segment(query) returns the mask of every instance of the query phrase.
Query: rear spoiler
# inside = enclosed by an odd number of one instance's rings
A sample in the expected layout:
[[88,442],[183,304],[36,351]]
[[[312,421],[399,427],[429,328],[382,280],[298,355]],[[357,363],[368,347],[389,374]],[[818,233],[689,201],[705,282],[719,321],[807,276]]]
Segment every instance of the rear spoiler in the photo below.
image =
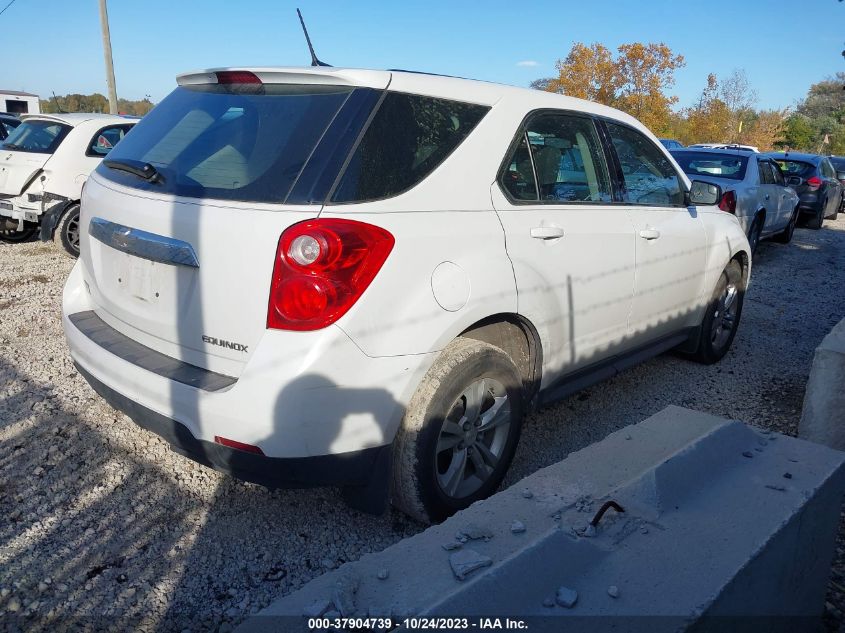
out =
[[371,88],[376,89],[386,89],[391,79],[391,72],[385,71],[350,69],[345,69],[322,67],[260,68],[218,68],[191,72],[178,75],[176,79],[179,86],[218,84],[217,72],[229,73],[241,71],[251,73],[258,77],[262,83],[269,84],[330,85]]

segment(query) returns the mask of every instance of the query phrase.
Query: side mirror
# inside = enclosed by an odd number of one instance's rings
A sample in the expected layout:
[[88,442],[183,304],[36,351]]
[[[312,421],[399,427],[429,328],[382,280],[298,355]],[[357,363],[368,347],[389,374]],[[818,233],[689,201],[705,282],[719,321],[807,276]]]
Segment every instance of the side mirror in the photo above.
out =
[[722,191],[719,186],[694,179],[691,183],[691,187],[688,193],[688,204],[695,205],[709,206],[718,204],[722,196]]

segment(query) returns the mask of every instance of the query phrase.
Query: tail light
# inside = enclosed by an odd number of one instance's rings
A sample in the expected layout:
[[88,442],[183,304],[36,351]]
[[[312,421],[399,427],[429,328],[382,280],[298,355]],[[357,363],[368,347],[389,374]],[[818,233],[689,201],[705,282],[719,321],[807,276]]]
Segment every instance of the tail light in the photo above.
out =
[[271,285],[267,319],[267,328],[304,331],[321,329],[335,322],[353,306],[376,276],[393,248],[395,241],[392,235],[384,229],[358,221],[342,219],[316,219],[295,224],[283,232],[279,240]]
[[215,73],[218,84],[224,85],[239,84],[262,84],[261,78],[249,71],[235,71],[218,71]]
[[735,213],[736,209],[736,195],[734,191],[725,191],[718,205],[719,209],[723,211],[731,213]]
[[807,186],[809,187],[811,191],[815,191],[819,189],[823,183],[821,179],[816,176],[807,179],[806,182]]

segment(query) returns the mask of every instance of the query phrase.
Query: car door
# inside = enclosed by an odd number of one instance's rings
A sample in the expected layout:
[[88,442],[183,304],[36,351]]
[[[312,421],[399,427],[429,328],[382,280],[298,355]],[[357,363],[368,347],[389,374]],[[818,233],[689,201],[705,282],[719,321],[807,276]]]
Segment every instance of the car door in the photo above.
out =
[[709,297],[702,297],[706,255],[706,233],[695,208],[685,206],[685,185],[672,163],[661,149],[642,132],[624,124],[608,120],[604,122],[615,157],[616,174],[636,236],[636,271],[634,300],[629,325],[629,336],[640,344],[671,335],[688,326],[696,324],[701,307]]
[[762,234],[769,234],[778,228],[780,224],[779,209],[779,193],[775,185],[775,179],[772,170],[769,165],[769,160],[758,158],[757,162],[759,178],[759,193],[758,195],[759,205],[766,210],[765,221],[762,230]]
[[492,199],[505,232],[506,248],[513,265],[517,286],[519,312],[536,325],[544,347],[544,385],[564,373],[596,362],[627,348],[627,322],[633,298],[635,252],[633,227],[624,205],[614,203],[610,176],[596,124],[591,117],[569,112],[543,110],[528,117],[515,138],[497,180],[492,187]]
[[824,182],[824,194],[826,197],[827,203],[824,210],[824,216],[829,217],[837,213],[842,200],[841,185],[836,177],[836,173],[828,158],[823,158],[820,164],[819,172]]
[[793,190],[786,186],[785,180],[779,166],[774,161],[768,160],[767,163],[774,180],[773,190],[778,202],[778,220],[776,230],[781,230],[787,226],[793,214],[797,201],[797,196]]

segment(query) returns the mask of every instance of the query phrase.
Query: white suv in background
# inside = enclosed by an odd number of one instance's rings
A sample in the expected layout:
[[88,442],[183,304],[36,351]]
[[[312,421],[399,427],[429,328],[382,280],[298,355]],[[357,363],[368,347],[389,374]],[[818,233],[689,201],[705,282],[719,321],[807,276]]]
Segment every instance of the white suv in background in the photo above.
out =
[[21,122],[0,145],[0,241],[19,242],[29,240],[41,227],[41,237],[45,240],[54,239],[54,235],[67,253],[75,257],[79,255],[79,203],[83,186],[89,174],[137,121],[121,116],[91,113],[52,114],[24,115]]
[[425,74],[316,67],[211,70],[181,75],[176,90],[154,109],[93,173],[84,192],[81,217],[81,256],[64,287],[63,320],[71,354],[83,376],[107,401],[193,459],[241,478],[271,486],[340,485],[350,503],[373,512],[383,510],[387,499],[421,521],[439,520],[496,490],[512,460],[525,411],[566,395],[662,351],[679,347],[701,362],[716,362],[726,353],[737,330],[750,267],[749,245],[735,215],[718,210],[719,186],[690,182],[651,133],[627,114],[580,100],[527,89]]

